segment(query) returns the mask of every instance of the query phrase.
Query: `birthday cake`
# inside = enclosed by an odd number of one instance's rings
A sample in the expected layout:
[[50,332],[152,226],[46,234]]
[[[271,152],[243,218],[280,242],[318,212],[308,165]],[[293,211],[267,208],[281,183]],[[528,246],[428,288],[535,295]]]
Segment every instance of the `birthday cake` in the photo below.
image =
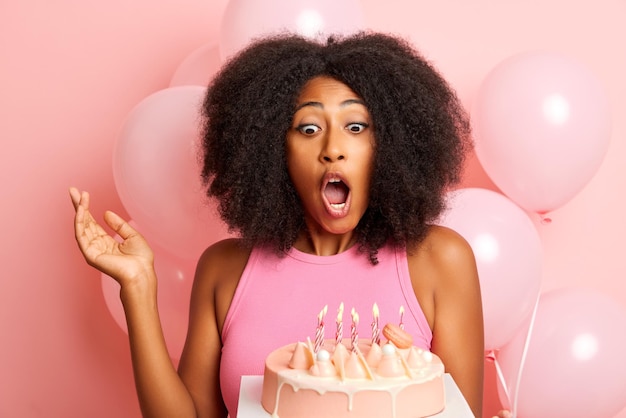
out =
[[376,335],[370,340],[359,339],[353,332],[351,338],[342,339],[341,334],[334,339],[322,339],[317,331],[315,342],[300,342],[281,347],[269,354],[266,360],[261,401],[263,408],[275,418],[303,418],[322,417],[345,418],[409,418],[426,417],[441,412],[445,406],[444,379],[444,365],[435,354],[412,345],[412,338],[397,325],[387,323],[381,332],[388,339],[383,343]]

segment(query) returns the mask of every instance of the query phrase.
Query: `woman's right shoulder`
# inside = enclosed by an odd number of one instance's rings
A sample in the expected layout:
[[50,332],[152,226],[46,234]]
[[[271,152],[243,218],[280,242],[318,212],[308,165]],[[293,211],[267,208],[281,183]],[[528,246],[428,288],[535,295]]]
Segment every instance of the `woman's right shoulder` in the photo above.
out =
[[[233,272],[242,272],[246,265],[252,249],[244,244],[243,240],[236,238],[229,238],[217,242],[209,246],[201,255],[198,262],[196,272],[196,277],[200,276],[209,278],[220,279],[225,279],[225,276],[231,276]],[[242,275],[238,273],[237,278]]]
[[201,256],[197,265],[192,294],[192,298],[212,301],[218,329],[221,334],[225,319],[241,277],[245,269],[252,249],[246,246],[241,239],[232,238],[217,242],[207,248]]

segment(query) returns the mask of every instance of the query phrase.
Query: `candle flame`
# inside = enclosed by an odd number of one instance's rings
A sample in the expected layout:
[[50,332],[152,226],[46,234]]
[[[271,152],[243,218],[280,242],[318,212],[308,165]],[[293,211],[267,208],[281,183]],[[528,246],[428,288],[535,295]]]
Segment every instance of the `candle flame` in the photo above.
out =
[[320,312],[318,315],[318,323],[321,324],[327,312],[328,306],[326,305]]
[[356,325],[358,324],[359,320],[359,316],[356,312],[354,308],[352,308],[351,313],[352,318],[352,322]]
[[338,310],[337,318],[337,322],[342,322],[343,313],[344,309],[344,305],[342,301],[341,303]]
[[380,342],[380,338],[379,333],[380,335],[379,326],[379,309],[376,303],[374,303],[372,310],[373,314],[372,327],[372,344],[379,344]]

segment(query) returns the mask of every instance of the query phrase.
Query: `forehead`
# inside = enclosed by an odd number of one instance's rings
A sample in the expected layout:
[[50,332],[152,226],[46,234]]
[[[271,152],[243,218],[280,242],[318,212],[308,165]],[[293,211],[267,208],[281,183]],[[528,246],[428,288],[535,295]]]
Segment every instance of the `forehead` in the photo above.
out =
[[298,97],[298,103],[309,102],[320,102],[343,101],[351,99],[361,99],[349,86],[333,78],[326,76],[319,76],[311,79],[305,84]]

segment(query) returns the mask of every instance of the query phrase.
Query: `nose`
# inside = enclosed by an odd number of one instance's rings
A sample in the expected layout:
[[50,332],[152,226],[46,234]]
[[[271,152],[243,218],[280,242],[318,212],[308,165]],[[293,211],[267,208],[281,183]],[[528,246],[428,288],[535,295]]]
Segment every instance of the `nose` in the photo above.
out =
[[324,139],[324,143],[320,155],[320,159],[324,162],[333,162],[343,160],[346,158],[346,154],[343,148],[343,144],[341,140],[341,132],[338,132],[337,129],[329,129],[326,134]]

